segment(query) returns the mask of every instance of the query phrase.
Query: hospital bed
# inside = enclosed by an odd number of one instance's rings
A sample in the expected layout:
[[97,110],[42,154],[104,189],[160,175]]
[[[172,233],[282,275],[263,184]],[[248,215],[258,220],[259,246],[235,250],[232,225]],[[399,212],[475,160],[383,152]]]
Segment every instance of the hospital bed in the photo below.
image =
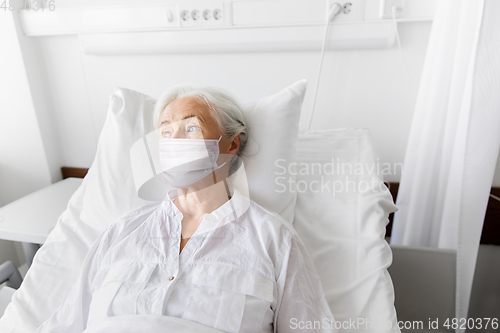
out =
[[[298,131],[298,121],[307,83],[302,79],[272,96],[244,105],[253,142],[249,142],[248,149],[255,149],[249,157],[243,158],[251,198],[258,203],[277,212],[295,227],[313,260],[321,279],[326,296],[340,332],[377,332],[399,332],[394,304],[394,287],[387,269],[392,264],[392,251],[384,237],[389,214],[397,209],[377,167],[378,159],[368,130],[347,128],[318,131]],[[149,202],[139,195],[140,186],[148,182],[134,178],[131,163],[131,146],[152,131],[152,111],[155,99],[142,93],[123,88],[114,88],[105,124],[102,130],[94,163],[43,246],[39,249],[21,287],[16,292],[5,288],[0,291],[4,303],[11,299],[0,322],[0,332],[32,332],[55,311],[69,293],[79,273],[85,255],[97,237],[113,220],[126,212]],[[295,189],[287,188],[288,184],[295,184]],[[172,325],[188,323],[178,323],[174,317]],[[310,168],[308,172],[299,172],[304,168]],[[280,124],[279,130],[272,124]]]

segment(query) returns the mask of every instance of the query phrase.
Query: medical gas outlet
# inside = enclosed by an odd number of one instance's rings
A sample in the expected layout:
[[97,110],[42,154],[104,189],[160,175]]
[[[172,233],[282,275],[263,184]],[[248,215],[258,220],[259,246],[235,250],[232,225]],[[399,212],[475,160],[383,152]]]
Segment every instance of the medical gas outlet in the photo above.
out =
[[180,18],[180,23],[181,27],[211,27],[224,26],[225,12],[223,2],[217,2],[208,1],[204,2],[190,3],[181,4],[179,8]]

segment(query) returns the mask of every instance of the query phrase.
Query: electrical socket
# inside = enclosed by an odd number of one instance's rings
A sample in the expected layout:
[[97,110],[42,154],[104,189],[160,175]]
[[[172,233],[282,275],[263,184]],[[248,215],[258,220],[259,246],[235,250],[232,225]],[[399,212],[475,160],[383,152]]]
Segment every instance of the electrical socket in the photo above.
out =
[[225,9],[223,1],[206,1],[202,2],[182,2],[179,6],[180,27],[197,27],[224,26],[225,16]]
[[392,7],[395,6],[400,10],[396,11],[395,16],[397,18],[403,17],[405,13],[406,5],[406,0],[382,0],[381,2],[380,13],[380,18],[385,19],[392,19],[393,17],[392,11]]
[[364,4],[365,0],[327,0],[327,6],[325,16],[328,20],[328,14],[331,7],[334,3],[339,3],[342,7],[341,12],[334,18],[332,23],[337,22],[342,22],[359,21],[363,20],[364,8]]

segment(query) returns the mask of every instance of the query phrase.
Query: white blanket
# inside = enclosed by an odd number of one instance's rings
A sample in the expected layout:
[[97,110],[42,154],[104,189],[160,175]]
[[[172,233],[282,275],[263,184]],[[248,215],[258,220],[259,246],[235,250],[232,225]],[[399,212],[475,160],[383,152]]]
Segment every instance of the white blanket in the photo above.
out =
[[150,332],[154,333],[159,332],[172,332],[195,333],[223,333],[222,331],[188,320],[176,317],[157,315],[129,315],[125,316],[116,316],[104,318],[94,322],[82,333],[125,333]]

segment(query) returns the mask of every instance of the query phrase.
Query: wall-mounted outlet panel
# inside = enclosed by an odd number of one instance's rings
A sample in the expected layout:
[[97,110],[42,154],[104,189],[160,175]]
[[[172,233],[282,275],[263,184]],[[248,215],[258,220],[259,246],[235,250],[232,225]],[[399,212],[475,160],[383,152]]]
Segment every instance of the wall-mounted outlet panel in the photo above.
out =
[[[328,10],[333,3],[338,2],[343,8],[343,12],[334,18],[335,23],[340,22],[353,22],[363,20],[364,8],[365,0],[338,1],[326,0],[328,1],[313,0],[240,0],[231,2],[232,14],[232,25],[237,26],[268,26],[291,25],[326,24]],[[347,7],[344,14],[344,5]]]
[[365,0],[340,1],[336,0],[327,0],[327,7],[325,10],[325,22],[326,22],[328,15],[330,9],[334,3],[340,4],[342,8],[341,12],[334,18],[332,22],[338,23],[347,22],[359,21],[363,20],[364,4]]
[[[72,7],[60,8],[46,15],[31,11],[20,11],[19,15],[25,36],[45,36],[75,34],[106,33],[129,33],[159,31],[175,31],[179,29],[207,30],[208,31],[230,29],[239,34],[239,28],[269,28],[300,27],[304,29],[309,26],[322,26],[326,25],[327,12],[334,1],[330,0],[185,0],[167,4],[142,5],[140,6],[129,4],[126,0],[122,6],[103,7]],[[395,6],[403,9],[397,16],[412,21],[432,21],[438,0],[337,0],[342,7],[342,12],[331,21],[332,31],[343,25],[349,26],[348,35],[357,28],[352,26],[370,24],[370,29],[363,30],[363,34],[369,35],[373,27],[372,23],[390,23],[391,14],[390,7]],[[103,20],[88,20],[97,17]]]
[[224,26],[225,18],[226,15],[223,1],[207,1],[203,2],[180,2],[179,7],[179,19],[181,27],[220,27]]
[[397,18],[400,18],[405,16],[406,4],[406,0],[382,0],[379,14],[380,18],[385,19],[389,19],[393,18],[392,8],[394,7],[397,9],[394,16]]

